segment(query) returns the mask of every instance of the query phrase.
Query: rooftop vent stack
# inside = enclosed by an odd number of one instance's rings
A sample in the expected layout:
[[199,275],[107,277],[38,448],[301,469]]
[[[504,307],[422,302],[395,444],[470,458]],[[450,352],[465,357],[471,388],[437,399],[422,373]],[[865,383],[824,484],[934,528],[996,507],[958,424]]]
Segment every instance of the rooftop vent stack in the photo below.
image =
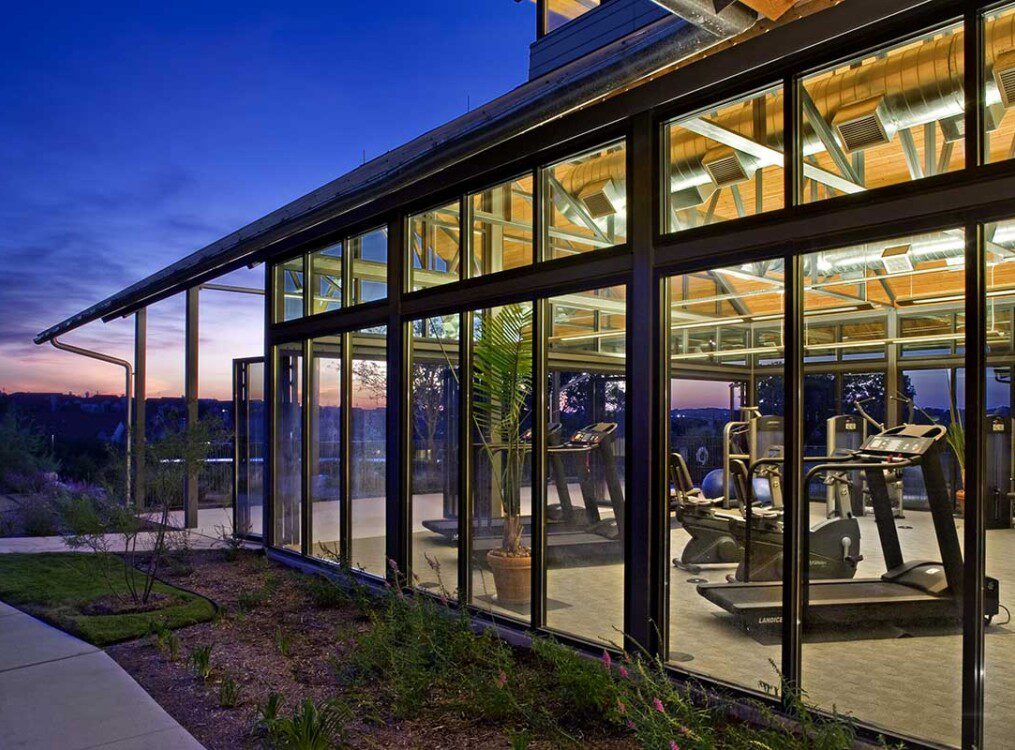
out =
[[839,136],[846,151],[850,153],[891,142],[894,135],[894,128],[887,119],[887,108],[885,104],[885,98],[881,96],[852,103],[841,108],[833,117],[832,124]]
[[702,165],[709,174],[716,185],[721,188],[738,184],[750,180],[756,170],[755,165],[744,158],[742,153],[728,146],[723,146],[710,149],[702,157]]

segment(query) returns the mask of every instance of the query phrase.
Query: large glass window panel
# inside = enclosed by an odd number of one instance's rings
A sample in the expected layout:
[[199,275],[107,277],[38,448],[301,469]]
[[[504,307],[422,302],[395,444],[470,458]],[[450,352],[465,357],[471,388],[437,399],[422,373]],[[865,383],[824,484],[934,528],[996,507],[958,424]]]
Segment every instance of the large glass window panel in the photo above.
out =
[[304,316],[304,295],[305,291],[303,257],[300,256],[276,265],[273,270],[274,298],[274,306],[273,319],[276,323],[300,318]]
[[237,490],[234,533],[260,537],[263,529],[264,475],[264,465],[266,444],[264,430],[264,361],[239,363],[238,374],[245,386],[238,392],[236,423],[237,433],[235,437],[237,451],[236,456],[238,463],[236,469]]
[[343,302],[342,298],[343,278],[343,246],[341,242],[328,247],[311,254],[311,269],[312,279],[311,288],[313,295],[311,306],[312,314],[327,312],[341,308]]
[[670,232],[757,214],[783,207],[784,193],[783,175],[782,102],[781,89],[775,88],[674,121],[665,127],[666,159],[664,163],[664,224]]
[[311,436],[309,460],[311,502],[311,555],[332,562],[341,562],[342,499],[342,477],[341,436],[343,420],[343,379],[342,336],[316,338],[312,343],[313,369],[313,391],[311,403]]
[[387,228],[379,228],[349,239],[346,244],[346,250],[351,256],[350,304],[358,304],[387,298]]
[[503,183],[469,196],[472,226],[471,267],[470,273],[473,277],[533,264],[533,177],[528,176]]
[[461,276],[461,238],[459,205],[457,201],[448,205],[412,216],[409,220],[409,253],[411,274],[410,287],[413,291],[423,289],[458,280]]
[[[684,669],[758,691],[779,681],[775,665],[780,663],[781,584],[772,567],[749,570],[743,565],[747,507],[775,523],[781,510],[780,475],[784,435],[783,321],[785,276],[780,258],[674,276],[668,280],[669,370],[669,556],[669,622],[667,659]],[[745,614],[743,582],[749,576],[760,588],[756,596],[767,609],[756,624]]]
[[601,0],[546,0],[546,31],[551,32],[600,5]]
[[963,128],[964,105],[961,25],[953,25],[887,49],[863,55],[804,79],[801,88],[801,130],[803,179],[801,201],[809,202],[910,181],[964,167]]
[[414,585],[424,590],[453,597],[457,592],[459,529],[461,506],[459,500],[459,316],[447,316],[416,321],[410,325],[412,353],[410,376],[410,407],[411,463],[410,483],[412,568]]
[[986,342],[985,403],[985,431],[982,437],[986,471],[979,497],[984,506],[986,545],[986,574],[998,581],[998,599],[1002,609],[985,631],[985,747],[1008,747],[1015,732],[1015,721],[1010,710],[1010,676],[1015,668],[1015,651],[1009,642],[1010,630],[1009,612],[1015,608],[1011,593],[1015,590],[1015,525],[1013,521],[1013,498],[1015,494],[1015,455],[1013,451],[1013,405],[1015,401],[1015,348],[1013,344],[1013,322],[1015,318],[1015,263],[1010,251],[1015,250],[1015,232],[1009,232],[1008,227],[1015,227],[1015,222],[1007,220],[984,226],[984,235],[994,241],[985,248],[986,316],[984,321]]
[[273,546],[301,552],[302,467],[302,440],[303,404],[302,381],[303,361],[301,344],[279,346],[276,351],[277,378],[275,388],[275,427],[274,474]]
[[1009,5],[985,15],[984,22],[985,65],[984,78],[985,84],[983,121],[986,159],[988,163],[1015,158],[1015,88],[1015,5]]
[[385,526],[387,369],[386,354],[386,328],[378,327],[351,334],[351,428],[349,452],[351,519],[349,563],[354,567],[376,576],[384,576],[386,572]]
[[625,287],[620,286],[567,295],[548,300],[551,324],[546,334],[547,370],[546,394],[547,398],[546,577],[546,623],[550,628],[589,640],[621,645],[623,631],[626,397],[625,356],[626,326]]
[[[964,303],[964,242],[961,230],[944,231],[813,253],[803,257],[805,357],[811,353],[813,328],[852,321],[885,320],[885,338],[838,342],[843,351],[881,346],[885,361],[852,360],[841,378],[841,396],[833,398],[819,364],[804,363],[804,433],[808,436],[807,459],[810,558],[804,568],[806,591],[802,686],[808,700],[822,708],[847,713],[888,730],[934,744],[959,745],[961,721],[961,598],[954,585],[962,577],[961,536],[954,514],[961,482],[948,436],[962,431],[962,358],[953,353],[954,326],[905,325],[917,316],[952,318]],[[926,441],[908,439],[881,449],[874,445],[852,459],[843,459],[843,451],[854,450],[884,430],[926,437]],[[899,368],[898,358],[909,351],[923,358],[918,367]],[[820,455],[839,455],[831,464]]]
[[475,606],[525,621],[529,620],[531,604],[531,445],[533,370],[533,307],[531,303],[518,303],[500,307],[471,312],[472,326],[472,445],[473,467],[471,481],[472,502],[471,601]]
[[624,243],[626,239],[626,150],[624,142],[619,142],[559,163],[543,170],[545,224],[543,246],[543,259],[548,260],[592,251]]

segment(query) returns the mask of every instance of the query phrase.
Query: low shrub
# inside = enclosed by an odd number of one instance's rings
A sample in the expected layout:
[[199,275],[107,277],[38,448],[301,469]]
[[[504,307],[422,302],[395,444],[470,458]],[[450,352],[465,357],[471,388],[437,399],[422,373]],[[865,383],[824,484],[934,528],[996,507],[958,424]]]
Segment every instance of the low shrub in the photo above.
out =
[[234,708],[238,703],[241,690],[240,686],[232,676],[227,674],[222,679],[219,685],[219,705],[224,708]]
[[330,750],[345,744],[345,726],[352,716],[351,710],[344,704],[333,700],[318,704],[307,698],[290,716],[280,716],[276,714],[267,724],[267,733],[273,747],[279,750]]
[[188,661],[191,668],[201,679],[206,681],[210,677],[212,669],[210,656],[211,658],[212,645],[194,647],[189,654]]

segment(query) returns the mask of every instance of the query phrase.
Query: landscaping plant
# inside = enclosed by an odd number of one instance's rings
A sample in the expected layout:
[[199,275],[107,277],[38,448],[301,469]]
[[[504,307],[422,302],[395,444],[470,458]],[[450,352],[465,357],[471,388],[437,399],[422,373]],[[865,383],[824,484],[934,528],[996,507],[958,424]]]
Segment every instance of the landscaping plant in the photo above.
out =
[[329,701],[319,704],[307,698],[290,716],[276,716],[267,723],[268,736],[274,748],[278,750],[329,750],[344,745],[345,726],[351,717],[351,711],[348,706],[336,701]]
[[201,679],[206,681],[210,676],[212,670],[210,656],[211,658],[212,645],[205,645],[193,648],[190,653],[188,659],[191,668]]

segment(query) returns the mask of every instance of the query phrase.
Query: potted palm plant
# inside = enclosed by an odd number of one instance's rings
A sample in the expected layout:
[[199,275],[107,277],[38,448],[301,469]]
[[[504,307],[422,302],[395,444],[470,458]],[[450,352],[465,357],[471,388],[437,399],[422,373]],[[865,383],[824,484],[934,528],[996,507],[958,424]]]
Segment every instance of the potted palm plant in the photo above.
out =
[[532,307],[525,304],[511,304],[479,316],[473,352],[473,416],[480,446],[491,468],[491,493],[499,500],[504,520],[501,546],[487,553],[487,562],[493,574],[498,601],[507,604],[529,602],[531,590],[531,550],[522,544],[521,493],[525,456],[529,447],[522,438],[524,426],[530,416],[530,396],[532,392]]
[[947,428],[946,441],[954,454],[959,468],[961,488],[956,490],[955,495],[959,509],[964,515],[965,487],[965,433],[962,415],[957,405],[957,397],[954,377],[950,377],[949,381],[950,413],[950,423]]

